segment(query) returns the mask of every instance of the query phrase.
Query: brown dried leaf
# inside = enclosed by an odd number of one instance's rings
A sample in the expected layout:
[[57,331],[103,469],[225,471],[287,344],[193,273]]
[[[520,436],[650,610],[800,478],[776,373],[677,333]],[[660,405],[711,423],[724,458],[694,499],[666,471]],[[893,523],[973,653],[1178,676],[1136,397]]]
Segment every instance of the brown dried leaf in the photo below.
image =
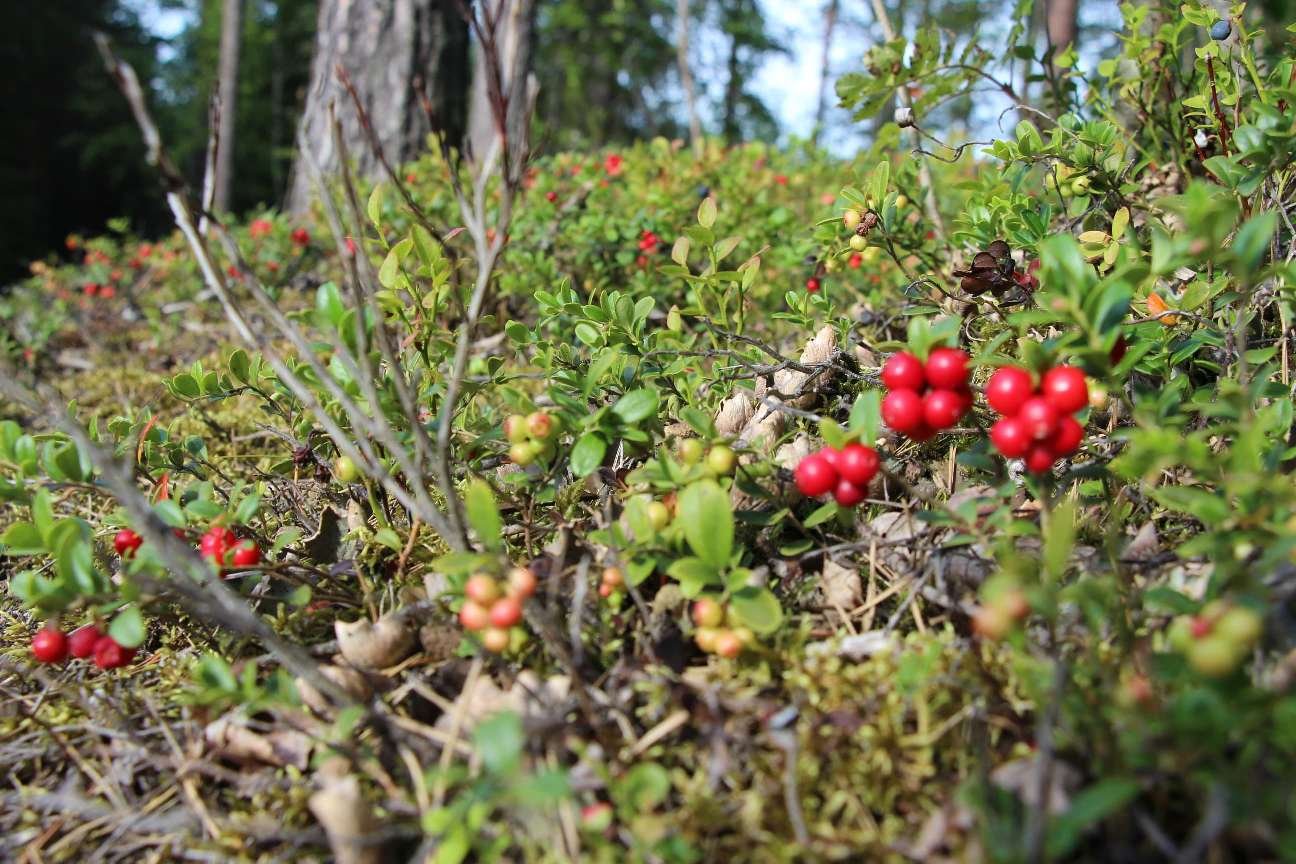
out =
[[339,651],[348,664],[362,670],[378,670],[394,665],[411,653],[415,640],[413,632],[403,620],[387,615],[374,624],[364,620],[353,622],[335,621],[335,630]]

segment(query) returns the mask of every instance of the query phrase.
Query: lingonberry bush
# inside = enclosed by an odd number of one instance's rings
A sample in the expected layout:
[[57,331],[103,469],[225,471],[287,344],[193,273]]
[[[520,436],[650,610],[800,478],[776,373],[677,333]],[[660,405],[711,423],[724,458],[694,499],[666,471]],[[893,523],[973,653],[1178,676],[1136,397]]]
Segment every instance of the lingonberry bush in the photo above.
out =
[[[1208,7],[1128,6],[1118,52],[1085,71],[1073,54],[1039,54],[1015,28],[1012,55],[1047,84],[1048,99],[1027,105],[994,56],[929,29],[875,47],[838,93],[863,118],[902,90],[912,103],[849,165],[815,151],[652,141],[614,152],[536,157],[514,132],[472,162],[444,147],[366,187],[351,176],[319,177],[320,205],[307,226],[268,213],[241,225],[205,225],[155,143],[179,233],[159,241],[69,238],[72,263],[43,262],[10,296],[0,466],[9,603],[5,673],[77,716],[86,684],[122,700],[124,729],[176,729],[213,760],[269,773],[284,825],[320,824],[338,859],[561,860],[1238,860],[1296,855],[1296,807],[1286,775],[1296,756],[1291,610],[1296,530],[1291,375],[1294,58]],[[1014,101],[1015,127],[989,143],[944,145],[925,125],[944,101],[990,83]],[[130,72],[108,57],[151,142],[156,134]],[[213,767],[214,788],[184,787],[188,808],[238,793]],[[246,855],[241,832],[208,831],[185,842]],[[139,771],[132,794],[168,785],[161,761]],[[112,387],[105,369],[69,373],[85,358],[133,367]],[[59,781],[30,757],[15,770],[24,785]],[[503,130],[524,101],[505,87],[494,107]],[[312,795],[291,782],[309,769]]]

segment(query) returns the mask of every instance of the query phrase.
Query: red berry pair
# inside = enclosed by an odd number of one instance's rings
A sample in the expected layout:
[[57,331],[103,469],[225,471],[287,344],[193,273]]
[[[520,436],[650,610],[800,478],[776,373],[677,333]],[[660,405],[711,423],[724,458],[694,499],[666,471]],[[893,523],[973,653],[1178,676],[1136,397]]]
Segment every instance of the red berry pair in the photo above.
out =
[[239,541],[233,531],[226,527],[214,525],[200,539],[198,548],[201,555],[216,564],[218,568],[222,568],[227,564],[231,564],[235,567],[253,567],[261,562],[261,552],[259,546],[252,540]]
[[794,471],[794,477],[798,490],[809,498],[832,493],[837,504],[844,507],[853,507],[865,499],[868,485],[879,470],[880,458],[873,448],[857,443],[851,443],[840,449],[825,447],[801,460]]
[[1083,371],[1071,366],[1056,366],[1043,373],[1038,389],[1030,372],[1020,367],[1002,367],[993,374],[986,385],[985,394],[990,407],[1003,416],[990,429],[991,444],[1006,458],[1024,458],[1028,470],[1036,474],[1048,472],[1058,460],[1076,453],[1083,439],[1083,426],[1071,416],[1088,405],[1087,383]]
[[882,418],[888,427],[917,441],[927,441],[935,432],[954,426],[972,406],[972,398],[968,388],[968,354],[960,349],[941,347],[931,351],[925,364],[914,354],[902,351],[892,356],[883,367],[881,375],[884,386],[889,390],[881,405]]
[[659,237],[653,231],[645,229],[641,234],[638,247],[641,252],[649,254],[655,253],[661,241]]
[[33,636],[31,647],[34,658],[39,662],[49,664],[63,662],[69,655],[81,659],[92,658],[95,665],[101,669],[119,668],[128,664],[136,654],[136,648],[126,648],[115,641],[112,637],[102,633],[94,624],[80,627],[68,636],[54,626],[45,626]]

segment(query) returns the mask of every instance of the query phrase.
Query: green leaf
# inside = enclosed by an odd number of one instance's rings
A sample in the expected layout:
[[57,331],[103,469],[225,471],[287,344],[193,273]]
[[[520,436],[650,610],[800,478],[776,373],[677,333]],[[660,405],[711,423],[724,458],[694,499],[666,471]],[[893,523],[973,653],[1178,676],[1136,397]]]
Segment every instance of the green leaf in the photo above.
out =
[[7,555],[33,555],[45,551],[45,544],[40,532],[36,525],[30,522],[18,522],[9,526],[0,537],[0,547],[3,547],[3,553]]
[[1050,826],[1047,841],[1047,858],[1052,859],[1063,857],[1073,850],[1085,831],[1126,806],[1140,793],[1140,786],[1136,780],[1125,778],[1106,778],[1085,789],[1075,796],[1066,812],[1056,819]]
[[1155,490],[1154,496],[1158,502],[1173,510],[1191,515],[1207,525],[1212,526],[1222,523],[1229,516],[1229,505],[1224,498],[1212,492],[1200,488],[1183,486],[1169,486]]
[[649,762],[635,765],[616,786],[617,797],[630,812],[641,814],[651,810],[663,802],[669,794],[671,786],[669,776],[665,769],[658,764]]
[[377,183],[371,192],[366,205],[366,214],[374,227],[381,229],[381,213],[383,204],[385,185],[382,183]]
[[235,512],[235,521],[240,524],[248,524],[258,511],[261,499],[259,494],[255,492],[244,497],[239,503]]
[[602,464],[608,443],[598,432],[591,431],[585,433],[577,442],[572,450],[570,458],[570,468],[577,477],[583,478],[594,472]]
[[142,616],[138,608],[134,606],[129,606],[123,610],[114,618],[109,627],[108,635],[125,648],[135,648],[142,644],[146,637],[146,627]]
[[491,715],[479,723],[474,731],[474,745],[487,771],[497,774],[510,772],[519,765],[524,740],[521,721],[517,714],[510,712],[502,712]]
[[714,568],[720,569],[727,568],[732,551],[734,534],[734,521],[729,496],[723,488],[713,480],[707,479],[690,484],[680,495],[678,520],[682,522],[687,542],[695,554]]
[[465,495],[465,504],[468,520],[481,543],[489,549],[498,551],[502,546],[502,521],[490,486],[485,481],[475,478],[469,482]]
[[852,437],[856,437],[864,443],[871,446],[878,436],[880,421],[880,413],[881,395],[879,391],[870,389],[858,395],[852,406],[849,418],[848,432]]
[[888,188],[890,171],[890,163],[884,160],[877,165],[871,176],[869,190],[875,208],[881,207]]
[[730,608],[738,619],[757,634],[768,635],[774,632],[782,625],[783,613],[778,600],[771,591],[764,587],[746,586],[733,593],[731,597]]
[[333,282],[325,282],[318,287],[316,294],[316,310],[320,325],[326,323],[336,328],[345,310],[338,288]]
[[197,663],[195,673],[197,680],[205,687],[231,693],[238,691],[238,684],[229,663],[221,656],[212,652],[208,652]]
[[717,214],[715,200],[711,196],[707,196],[701,203],[698,208],[697,215],[697,221],[703,228],[710,229],[714,224]]
[[656,390],[648,388],[641,388],[624,394],[612,407],[611,411],[627,425],[633,425],[656,413],[659,398]]
[[43,540],[47,541],[54,524],[54,518],[50,496],[47,489],[41,489],[34,495],[31,506],[33,521]]
[[699,558],[693,557],[684,557],[673,562],[667,570],[667,574],[678,582],[683,596],[690,599],[699,596],[706,587],[721,584],[720,575],[716,568]]
[[815,510],[811,515],[804,520],[803,525],[807,528],[811,528],[824,523],[830,520],[840,511],[835,501],[829,501]]
[[1060,580],[1065,573],[1075,538],[1075,503],[1068,499],[1057,506],[1050,512],[1044,530],[1042,557],[1045,572],[1054,580]]

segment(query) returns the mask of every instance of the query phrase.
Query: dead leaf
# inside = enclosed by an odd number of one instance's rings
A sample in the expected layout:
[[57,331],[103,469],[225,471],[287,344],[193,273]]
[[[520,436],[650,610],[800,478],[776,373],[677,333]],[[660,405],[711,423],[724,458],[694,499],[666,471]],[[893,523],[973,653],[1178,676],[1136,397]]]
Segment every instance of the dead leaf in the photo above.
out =
[[348,664],[362,670],[378,670],[394,665],[410,654],[414,647],[414,634],[404,620],[388,615],[373,624],[364,620],[353,622],[335,621],[335,630],[339,651]]
[[859,606],[863,598],[863,584],[857,567],[846,567],[828,558],[824,563],[820,578],[820,587],[823,597],[823,608],[831,610],[836,609],[848,611]]

